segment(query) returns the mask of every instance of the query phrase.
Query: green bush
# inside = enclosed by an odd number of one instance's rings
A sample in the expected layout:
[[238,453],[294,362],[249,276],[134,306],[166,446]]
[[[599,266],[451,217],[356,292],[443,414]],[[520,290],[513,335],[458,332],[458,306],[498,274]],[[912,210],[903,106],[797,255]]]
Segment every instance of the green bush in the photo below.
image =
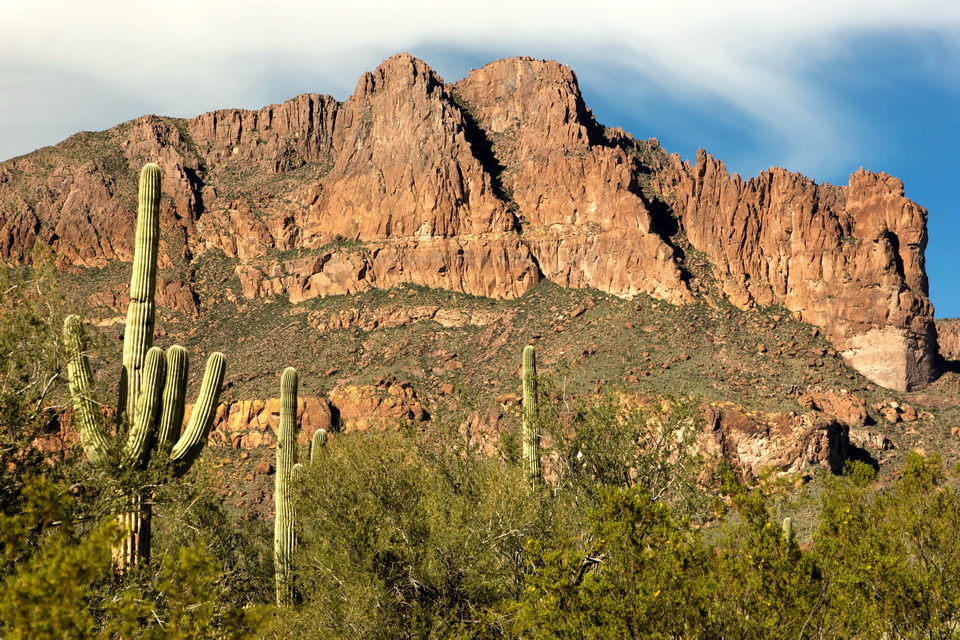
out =
[[310,466],[300,491],[301,549],[297,562],[304,601],[303,610],[290,621],[287,629],[298,637],[426,638],[476,637],[495,632],[501,624],[499,611],[503,602],[517,598],[529,569],[524,550],[528,538],[543,536],[557,521],[537,490],[527,485],[522,470],[493,458],[467,455],[450,457],[418,434],[391,432],[340,434]]
[[552,461],[557,484],[597,500],[603,487],[643,488],[657,501],[664,501],[686,514],[703,511],[708,505],[698,479],[705,467],[695,445],[696,436],[702,427],[689,400],[661,399],[642,404],[630,397],[610,393],[575,401],[571,412],[541,411],[541,430],[548,434],[551,444],[545,452]]

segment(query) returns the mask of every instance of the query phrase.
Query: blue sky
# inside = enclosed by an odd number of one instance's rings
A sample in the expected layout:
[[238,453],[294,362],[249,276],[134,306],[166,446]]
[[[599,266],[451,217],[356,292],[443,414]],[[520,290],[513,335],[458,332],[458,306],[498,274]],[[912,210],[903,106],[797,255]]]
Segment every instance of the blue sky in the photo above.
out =
[[937,317],[960,317],[960,183],[956,158],[960,140],[960,3],[955,0],[729,0],[676,0],[672,3],[616,0],[459,3],[417,0],[389,4],[360,0],[330,6],[310,0],[169,0],[161,5],[135,0],[35,0],[0,9],[0,161],[55,143],[80,130],[100,130],[147,113],[184,117],[226,107],[258,108],[306,92],[329,93],[343,100],[353,91],[359,75],[400,50],[419,56],[451,83],[493,59],[517,55],[556,59],[576,70],[586,101],[604,125],[620,126],[638,138],[657,137],[668,150],[690,159],[701,146],[746,178],[774,165],[801,172],[819,182],[842,184],[860,167],[901,177],[908,196],[930,210],[927,265]]

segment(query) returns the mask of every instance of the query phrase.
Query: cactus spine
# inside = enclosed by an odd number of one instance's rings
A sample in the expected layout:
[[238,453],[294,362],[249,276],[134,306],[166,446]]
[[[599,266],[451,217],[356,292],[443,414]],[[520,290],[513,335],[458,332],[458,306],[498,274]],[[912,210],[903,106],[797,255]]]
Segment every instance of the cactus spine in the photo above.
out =
[[292,560],[296,543],[296,516],[292,492],[292,479],[297,456],[296,420],[298,385],[298,375],[295,368],[286,368],[281,377],[281,408],[276,455],[274,556],[275,560],[276,600],[278,605],[291,605],[294,601],[294,587],[292,573]]
[[527,345],[523,352],[523,401],[522,450],[528,477],[532,483],[539,484],[541,480],[539,418],[538,410],[537,389],[536,354],[533,345]]
[[[211,427],[225,372],[225,359],[222,353],[212,353],[207,363],[199,395],[187,428],[181,437],[185,405],[185,390],[188,373],[187,355],[183,347],[173,346],[166,352],[153,346],[155,319],[155,297],[159,233],[160,167],[152,163],[143,167],[140,176],[136,239],[117,412],[121,435],[116,438],[110,437],[93,396],[93,379],[86,351],[87,346],[81,319],[73,314],[65,319],[65,341],[70,357],[68,364],[69,385],[76,423],[85,453],[94,464],[110,464],[114,456],[126,469],[144,469],[154,453],[160,446],[169,452],[172,475],[178,478],[188,471],[204,447]],[[115,550],[115,559],[120,572],[129,566],[149,561],[150,541],[150,511],[148,498],[134,490],[127,496],[128,512],[120,516],[121,523],[129,535]]]

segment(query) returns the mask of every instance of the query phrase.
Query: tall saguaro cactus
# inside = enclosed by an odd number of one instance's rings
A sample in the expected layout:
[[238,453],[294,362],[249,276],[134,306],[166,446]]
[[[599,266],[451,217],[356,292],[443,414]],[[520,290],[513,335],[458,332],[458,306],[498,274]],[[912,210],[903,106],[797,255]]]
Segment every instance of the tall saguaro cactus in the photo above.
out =
[[289,367],[283,371],[281,379],[281,408],[276,451],[274,556],[275,560],[276,600],[278,605],[288,605],[294,602],[294,591],[292,561],[296,543],[296,515],[292,492],[292,481],[297,458],[296,418],[298,387],[298,374],[295,368]]
[[533,483],[538,485],[541,481],[539,418],[537,392],[536,354],[533,345],[527,345],[523,352],[523,412],[522,435],[522,451],[527,470],[528,479]]
[[[297,426],[298,374],[295,368],[287,367],[281,377],[281,410],[277,436],[275,490],[275,514],[274,547],[276,591],[276,603],[282,606],[293,604],[296,599],[296,591],[293,567],[293,557],[296,549],[298,525],[296,507],[294,500],[294,486],[303,480],[304,468],[297,460]],[[308,464],[313,465],[320,459],[321,451],[327,446],[328,434],[324,429],[318,429],[313,435]]]
[[[135,251],[125,334],[119,397],[117,402],[118,436],[110,437],[101,412],[93,398],[93,382],[82,321],[76,314],[65,318],[65,343],[70,353],[68,372],[74,417],[85,453],[94,465],[118,462],[124,469],[144,469],[158,450],[169,456],[170,471],[174,477],[180,477],[190,469],[205,445],[213,422],[225,371],[225,359],[222,353],[213,353],[208,359],[200,391],[186,430],[181,433],[184,416],[188,362],[186,351],[176,344],[165,353],[153,345],[156,278],[159,236],[160,167],[151,163],[142,168],[140,179]],[[150,560],[150,504],[142,490],[134,488],[128,496],[128,511],[119,518],[128,535],[114,552],[118,570]]]

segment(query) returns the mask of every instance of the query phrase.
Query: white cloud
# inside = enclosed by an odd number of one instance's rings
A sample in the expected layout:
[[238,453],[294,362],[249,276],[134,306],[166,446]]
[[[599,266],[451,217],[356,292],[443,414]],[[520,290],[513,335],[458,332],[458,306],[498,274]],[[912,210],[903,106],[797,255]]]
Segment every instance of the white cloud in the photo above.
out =
[[[162,4],[144,2],[37,0],[3,9],[0,15],[0,159],[57,141],[64,131],[107,127],[107,117],[135,117],[129,109],[187,117],[219,107],[256,107],[307,91],[328,92],[345,99],[361,74],[392,53],[416,47],[490,52],[491,57],[522,54],[561,59],[578,70],[612,68],[634,88],[652,84],[681,100],[725,104],[785,150],[784,164],[804,165],[842,141],[852,119],[819,87],[811,69],[843,54],[861,38],[913,32],[943,39],[953,51],[960,51],[960,4],[954,0],[808,0],[804,2],[755,0],[721,3],[714,0],[688,0],[672,2],[596,0],[588,4],[563,1],[460,3],[429,1],[384,4],[365,0],[334,4],[299,0],[250,0],[240,3],[217,0],[170,0]],[[609,87],[610,92],[630,99],[638,90]],[[426,62],[441,69],[450,65],[429,58]],[[31,71],[30,83],[23,80],[24,69]]]

